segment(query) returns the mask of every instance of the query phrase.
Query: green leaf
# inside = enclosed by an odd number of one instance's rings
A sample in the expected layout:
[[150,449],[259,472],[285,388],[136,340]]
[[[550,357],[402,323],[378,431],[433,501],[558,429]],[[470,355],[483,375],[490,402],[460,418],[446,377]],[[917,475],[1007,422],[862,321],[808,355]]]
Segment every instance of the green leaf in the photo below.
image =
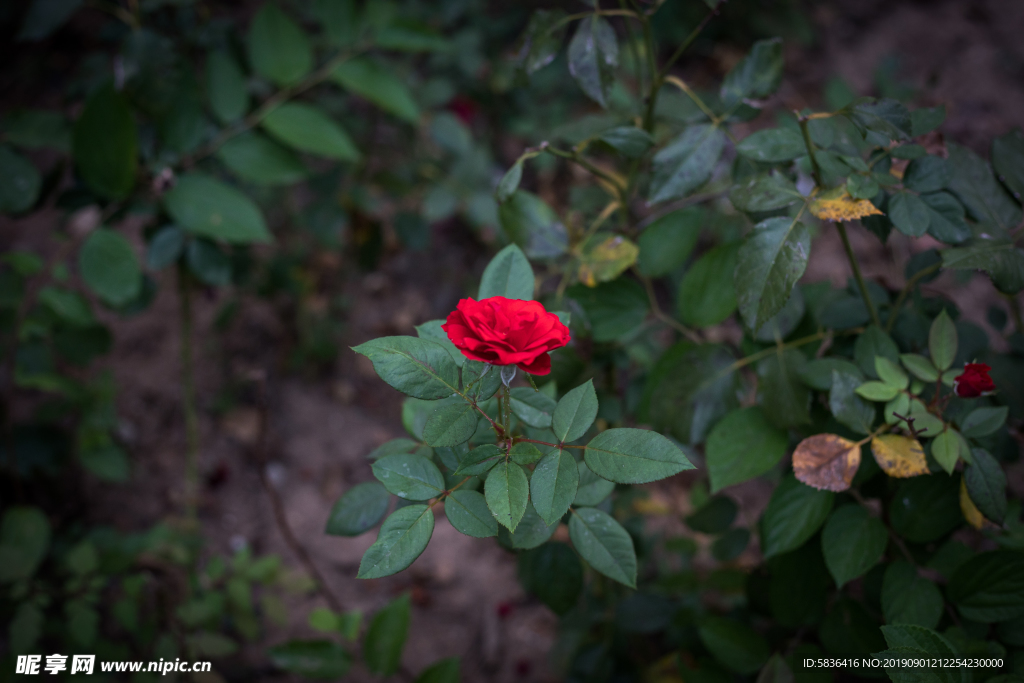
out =
[[78,453],[79,460],[83,467],[97,477],[107,481],[124,482],[128,480],[130,473],[130,465],[125,451],[116,444],[111,443],[80,449]]
[[520,555],[519,574],[524,588],[535,595],[558,615],[564,615],[576,605],[582,588],[583,580],[583,567],[576,554],[565,543],[546,543],[535,550]]
[[853,174],[848,177],[846,185],[847,190],[854,199],[871,199],[878,195],[880,188],[879,184],[872,177],[863,175]]
[[1024,615],[1024,553],[1019,550],[996,550],[977,554],[959,567],[953,575],[947,587],[947,596],[964,618],[985,623],[1005,621]]
[[898,192],[890,196],[888,204],[888,215],[891,221],[901,233],[913,237],[919,237],[925,234],[929,226],[930,220],[930,212],[924,201],[915,195],[907,192]]
[[918,476],[901,481],[892,497],[889,513],[889,521],[894,531],[914,543],[928,543],[939,539],[954,529],[962,525],[964,521],[959,504],[959,483],[956,478],[943,475],[933,474],[925,476]]
[[511,461],[501,462],[491,469],[485,481],[485,500],[494,517],[501,525],[514,532],[525,511],[529,494],[529,484],[525,473],[521,466]]
[[433,512],[425,505],[410,505],[398,509],[387,518],[381,528],[376,541],[366,552],[361,561],[357,577],[362,579],[379,578],[394,574],[407,568],[425,549],[430,539],[434,526]]
[[757,213],[778,210],[789,206],[804,199],[795,186],[785,175],[775,170],[770,175],[755,176],[744,180],[739,184],[733,186],[729,193],[729,198],[735,208],[741,211]]
[[859,396],[872,401],[888,401],[892,399],[899,393],[899,389],[891,385],[877,381],[868,381],[857,387],[856,392]]
[[307,36],[299,26],[273,2],[268,2],[257,13],[251,23],[248,35],[248,51],[250,63],[255,71],[277,85],[283,87],[295,84],[303,78],[313,67],[313,51]]
[[732,499],[726,496],[715,496],[698,508],[695,512],[683,519],[685,523],[692,531],[707,534],[720,534],[727,530],[735,520],[739,508]]
[[962,420],[960,432],[966,437],[975,438],[989,435],[995,432],[1005,424],[1010,409],[1005,406],[998,407],[984,407],[975,409]]
[[[812,388],[819,391],[829,391],[833,385],[833,369],[843,374],[851,375],[855,381],[854,388],[863,381],[863,376],[859,368],[847,359],[834,357],[828,357],[820,359],[813,359],[797,371],[802,380]],[[851,394],[854,389],[850,389]]]
[[574,510],[569,523],[569,531],[572,542],[577,551],[596,571],[631,588],[636,588],[637,562],[632,540],[628,533],[616,520],[606,513],[595,508],[584,507]]
[[736,559],[746,549],[750,542],[751,534],[749,530],[744,528],[736,528],[728,531],[713,542],[711,548],[712,557],[719,562],[729,562]]
[[832,513],[825,525],[822,535],[822,547],[827,567],[839,587],[864,574],[880,560],[887,544],[888,535],[882,522],[868,513],[861,505],[849,504],[839,508]]
[[450,494],[445,500],[445,512],[448,519],[454,528],[465,535],[478,538],[484,538],[496,536],[498,532],[498,524],[489,509],[483,495],[476,491],[460,489]]
[[357,161],[360,157],[360,153],[347,133],[321,109],[309,104],[294,102],[288,102],[274,109],[263,118],[261,125],[273,136],[296,150],[343,161]]
[[512,413],[524,423],[532,427],[542,429],[552,426],[552,414],[556,407],[556,401],[545,394],[528,387],[518,387],[511,389],[509,401]]
[[207,63],[207,92],[212,111],[220,122],[226,124],[240,119],[248,110],[250,100],[245,75],[241,68],[227,50],[219,50],[210,54]]
[[351,488],[334,504],[326,524],[325,533],[338,536],[358,536],[376,525],[386,514],[389,502],[388,491],[378,482],[364,482]]
[[887,624],[910,624],[932,629],[937,626],[944,611],[944,601],[941,593],[934,583],[918,575],[917,569],[910,563],[902,560],[891,563],[884,573],[881,598],[883,615]]
[[1015,294],[1024,289],[1024,250],[1016,247],[1011,243],[1001,243],[984,240],[980,240],[971,246],[962,248],[953,248],[941,250],[943,268],[963,270],[983,270],[988,273],[997,289],[1006,294]]
[[594,437],[586,447],[584,454],[587,465],[594,473],[613,482],[628,484],[648,483],[672,476],[684,470],[694,468],[683,451],[664,436],[652,431],[629,428],[607,429]]
[[414,100],[407,85],[395,75],[394,70],[376,61],[366,58],[353,58],[337,66],[332,73],[332,79],[343,88],[367,100],[383,110],[411,124],[417,124],[420,116],[419,108]]
[[502,249],[491,259],[482,276],[478,296],[479,300],[496,296],[502,296],[509,299],[532,300],[534,292],[534,275],[529,262],[518,245],[512,244]]
[[463,401],[456,403],[445,405],[435,408],[428,418],[424,426],[423,439],[427,445],[435,447],[451,447],[465,443],[471,438],[476,430],[478,418],[478,414],[472,405]]
[[276,667],[305,678],[322,679],[337,679],[346,675],[352,663],[351,655],[341,644],[326,640],[293,640],[270,648],[267,652],[269,659]]
[[755,226],[753,230],[745,239],[739,249],[735,271],[735,284],[740,312],[749,328],[756,330],[783,308],[790,296],[794,286],[806,269],[810,251],[810,232],[804,224],[787,217],[778,217],[765,220]]
[[33,164],[7,146],[3,144],[0,148],[0,213],[20,213],[26,211],[34,206],[38,197],[42,184],[42,179],[40,174]]
[[[377,447],[367,455],[367,459],[372,461],[388,455],[403,453],[411,453],[416,450],[419,445],[417,441],[406,438],[396,438],[388,441]],[[415,401],[415,399],[406,399],[410,400]]]
[[620,278],[612,282],[602,283],[595,287],[588,287],[584,285],[575,285],[567,290],[566,295],[580,304],[586,315],[594,341],[601,342],[614,341],[636,329],[646,318],[649,304],[646,292],[641,284],[631,279]]
[[1024,196],[1024,134],[1019,127],[993,140],[991,154],[992,164],[996,173],[1005,186],[1011,191],[1019,202]]
[[931,453],[935,460],[948,474],[952,474],[959,459],[960,455],[960,444],[955,430],[951,429],[947,429],[937,435],[931,443]]
[[884,98],[876,102],[856,104],[849,112],[849,118],[862,133],[869,131],[877,132],[890,140],[904,140],[909,138],[911,131],[911,121],[910,114],[904,105],[893,99]]
[[654,139],[648,132],[635,126],[619,126],[605,131],[599,135],[597,139],[607,144],[625,157],[633,159],[641,157],[647,150],[654,145]]
[[[442,329],[442,325],[446,323],[445,319],[429,320],[415,327],[418,338],[426,339],[440,344],[447,349],[453,360],[459,367],[463,367],[467,359],[457,347],[449,340],[446,332]],[[463,370],[463,388],[473,380],[467,376],[471,374]]]
[[201,238],[190,240],[186,252],[186,262],[191,273],[204,283],[211,286],[224,286],[230,283],[232,274],[231,260],[217,245],[207,240]]
[[452,43],[429,26],[414,19],[397,19],[391,23],[378,29],[374,37],[377,45],[383,49],[410,52],[443,52],[452,49]]
[[854,348],[855,361],[866,376],[877,378],[876,358],[880,356],[888,359],[894,363],[898,362],[899,356],[899,349],[889,334],[873,324],[868,326],[862,334],[858,336]]
[[941,126],[946,117],[946,112],[945,105],[928,108],[919,108],[911,111],[912,130],[911,133],[912,137],[917,137],[932,131]]
[[523,159],[518,159],[503,176],[498,185],[495,191],[495,199],[500,203],[507,201],[517,190],[520,184],[522,178],[524,163]]
[[475,399],[478,403],[492,397],[502,385],[500,368],[480,361],[465,359],[463,366],[462,377],[463,387],[469,399]]
[[0,524],[0,584],[30,578],[44,558],[50,545],[51,529],[49,521],[42,511],[35,507],[17,506],[6,509]]
[[499,542],[502,546],[513,549],[526,550],[535,548],[546,542],[554,533],[560,520],[548,525],[536,511],[532,501],[528,501],[522,518],[515,531],[511,533],[504,528],[499,528],[498,534]]
[[403,336],[373,339],[352,349],[370,359],[378,376],[394,388],[416,398],[425,399],[438,399],[450,396],[458,391],[459,371],[447,350],[439,344],[425,339]]
[[811,391],[799,378],[799,370],[806,362],[806,357],[797,349],[786,349],[757,363],[758,385],[758,402],[765,414],[772,423],[781,428],[787,428],[810,423]]
[[169,225],[162,228],[152,236],[148,245],[146,257],[146,267],[151,270],[160,270],[170,265],[179,259],[184,250],[186,239],[185,232],[175,225]]
[[933,364],[930,359],[918,354],[901,354],[900,359],[905,367],[916,377],[925,382],[935,382],[939,377],[939,373]]
[[772,652],[763,637],[746,624],[735,620],[722,617],[708,616],[699,621],[697,628],[700,639],[718,662],[731,671],[741,674],[755,674],[765,663]]
[[111,199],[122,199],[129,195],[135,184],[138,147],[136,127],[128,101],[109,84],[100,88],[89,98],[73,129],[73,154],[78,171],[85,183],[102,196]]
[[368,628],[363,645],[363,656],[367,667],[371,673],[381,676],[389,676],[397,673],[401,665],[401,655],[408,633],[411,614],[411,602],[407,593],[398,597],[375,614]]
[[558,402],[552,414],[552,429],[560,443],[572,442],[582,437],[593,423],[597,415],[599,405],[592,379],[567,393]]
[[441,494],[445,488],[443,475],[429,459],[415,454],[395,454],[380,458],[372,463],[373,474],[390,492],[401,498],[416,501],[427,500]]
[[684,324],[696,327],[709,327],[720,323],[729,317],[737,308],[737,300],[733,274],[736,266],[740,245],[734,242],[716,247],[703,254],[688,270],[680,282],[677,298],[678,316]]
[[784,456],[788,447],[788,439],[785,433],[772,425],[759,407],[749,407],[732,411],[714,426],[707,438],[706,459],[713,493],[732,485],[741,483],[771,470]]
[[756,132],[746,137],[735,146],[738,154],[758,162],[773,163],[788,161],[807,154],[803,138],[799,132],[790,128],[771,128]]
[[163,200],[166,210],[182,229],[193,234],[234,243],[270,242],[271,238],[259,208],[243,193],[211,177],[197,173],[188,173],[179,178],[175,187],[164,195]]
[[307,169],[293,152],[261,134],[249,131],[238,135],[225,142],[219,149],[216,155],[238,178],[260,185],[292,184],[305,178],[308,173]]
[[773,493],[761,521],[761,544],[765,559],[791,551],[800,547],[815,534],[828,517],[833,507],[834,492],[816,489],[799,482],[793,475],[787,475]]
[[518,50],[517,59],[518,64],[527,74],[531,74],[549,64],[554,60],[561,47],[567,23],[560,20],[566,15],[560,8],[552,10],[536,10],[532,15],[522,37],[522,44]]
[[972,233],[965,220],[965,208],[952,194],[943,191],[920,195],[929,211],[929,219],[928,234],[947,244],[959,244],[970,238]]
[[999,462],[985,450],[976,448],[971,451],[971,464],[965,468],[964,477],[969,497],[984,517],[997,524],[1002,524],[1007,512],[1007,499],[1006,492],[1007,478]]
[[120,233],[104,228],[100,228],[93,231],[84,242],[79,253],[79,271],[86,285],[103,301],[112,306],[123,306],[137,297],[141,288],[142,280],[142,273],[132,246]]
[[782,42],[780,37],[756,41],[748,55],[741,60],[726,76],[721,87],[720,96],[724,106],[732,109],[745,100],[756,100],[766,98],[776,90],[781,82],[783,65]]
[[71,131],[63,114],[57,111],[34,109],[13,109],[4,115],[2,129],[8,142],[15,146],[28,149],[53,149],[66,154],[71,151]]
[[912,161],[907,167],[903,177],[903,185],[907,188],[916,192],[923,193],[936,192],[944,189],[948,184],[949,176],[945,160],[937,156],[924,156]]
[[[957,653],[946,639],[942,636],[928,628],[910,624],[903,625],[887,625],[880,628],[889,647],[910,649],[933,656],[951,656]],[[958,674],[951,680],[960,680],[962,676]]]
[[614,70],[617,65],[618,49],[615,33],[610,24],[601,16],[594,14],[579,21],[576,31],[569,45],[568,51],[569,71],[585,93],[603,107],[608,107],[608,97],[614,78]]
[[637,262],[637,266],[641,273],[649,277],[658,277],[666,275],[686,261],[698,241],[705,218],[705,213],[700,207],[689,207],[674,211],[663,216],[648,225],[641,234],[637,241],[640,250]]
[[726,136],[715,124],[700,124],[689,127],[654,156],[648,203],[652,204],[685,196],[707,182],[724,148]]
[[459,476],[479,476],[484,474],[506,456],[505,451],[493,444],[485,444],[473,449],[464,457],[454,475]]
[[449,657],[436,662],[426,669],[415,679],[415,683],[461,683],[460,666],[460,657]]
[[876,373],[883,382],[900,390],[905,390],[909,385],[910,380],[906,373],[893,361],[883,356],[876,356],[875,361],[875,365]]
[[501,228],[510,240],[524,250],[526,255],[536,258],[545,258],[558,256],[568,249],[568,239],[565,226],[561,222],[553,209],[539,197],[523,190],[518,190],[506,201],[501,204],[498,212]]
[[579,257],[579,266],[577,277],[579,281],[589,286],[593,286],[600,282],[606,282],[616,278],[636,262],[639,252],[637,245],[623,236],[608,232],[599,232],[585,239],[577,248]]
[[988,163],[972,151],[964,147],[951,143],[948,146],[947,168],[950,172],[950,181],[948,187],[963,203],[972,217],[980,223],[1005,231],[1011,230],[1020,223],[1022,216],[1021,208],[999,183]]
[[600,477],[591,471],[583,460],[576,463],[579,474],[579,483],[573,505],[583,507],[596,506],[605,500],[614,490],[615,484]]
[[703,442],[714,423],[737,405],[738,377],[731,367],[735,359],[725,347],[712,344],[696,346],[688,342],[681,342],[668,349],[650,372],[640,410],[643,421],[651,423],[657,430],[669,432],[681,442],[692,445]]
[[944,371],[950,368],[956,356],[958,344],[957,329],[944,309],[932,323],[929,334],[929,349],[932,362],[938,370]]

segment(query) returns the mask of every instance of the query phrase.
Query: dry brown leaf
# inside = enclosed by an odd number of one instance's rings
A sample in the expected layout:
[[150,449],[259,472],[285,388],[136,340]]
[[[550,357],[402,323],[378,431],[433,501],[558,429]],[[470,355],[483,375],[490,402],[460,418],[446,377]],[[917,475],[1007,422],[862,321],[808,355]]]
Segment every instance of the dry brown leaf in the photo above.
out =
[[922,446],[916,439],[899,435],[888,434],[872,439],[872,451],[877,462],[887,475],[897,478],[907,478],[927,474],[929,471]]
[[810,203],[809,208],[812,214],[821,219],[831,221],[848,221],[855,220],[872,215],[882,215],[881,211],[874,206],[868,199],[854,199],[843,187],[821,194]]
[[797,447],[793,455],[793,466],[797,479],[814,488],[833,491],[842,491],[848,489],[859,466],[861,458],[860,446],[856,443],[833,434],[818,434],[804,439]]
[[980,530],[985,524],[986,520],[983,515],[970,498],[965,479],[961,478],[959,498],[960,506],[963,514],[965,518],[972,527]]

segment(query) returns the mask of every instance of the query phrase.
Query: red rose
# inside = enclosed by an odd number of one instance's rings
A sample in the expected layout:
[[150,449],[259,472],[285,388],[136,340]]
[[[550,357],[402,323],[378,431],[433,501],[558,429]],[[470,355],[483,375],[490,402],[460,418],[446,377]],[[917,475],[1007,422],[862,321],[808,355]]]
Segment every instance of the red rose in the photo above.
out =
[[479,301],[469,298],[460,300],[456,310],[450,313],[443,328],[454,345],[462,351],[467,358],[495,365],[514,365],[526,372],[537,375],[550,374],[551,363],[548,352],[566,345],[570,339],[569,329],[552,313],[547,312],[540,302],[517,300],[496,296]]
[[964,398],[973,398],[995,391],[995,385],[989,374],[990,366],[982,363],[969,363],[965,365],[964,372],[954,379],[954,391],[957,396]]

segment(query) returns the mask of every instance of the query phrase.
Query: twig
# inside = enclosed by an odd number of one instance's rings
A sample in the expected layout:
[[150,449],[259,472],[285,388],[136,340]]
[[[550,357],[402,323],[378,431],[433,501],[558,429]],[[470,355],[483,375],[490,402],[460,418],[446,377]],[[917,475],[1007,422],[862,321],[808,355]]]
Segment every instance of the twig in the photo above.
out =
[[906,283],[899,295],[895,303],[890,311],[886,326],[886,331],[891,332],[894,326],[900,310],[907,297],[912,289],[920,280],[939,269],[942,264],[936,263],[915,273]]
[[685,337],[694,343],[701,344],[704,342],[703,338],[698,334],[664,312],[661,308],[657,300],[652,281],[634,268],[634,272],[644,285],[652,311],[655,317],[679,332]]
[[868,291],[846,231],[844,223],[840,221],[836,223],[846,254],[856,280],[863,299],[868,310],[873,323],[877,326],[881,328],[880,319]]
[[255,454],[262,484],[269,498],[277,526],[286,543],[317,585],[317,589],[334,612],[340,613],[345,610],[342,602],[329,586],[309,554],[296,537],[286,516],[280,496],[267,474],[269,432],[266,381],[266,377],[262,376],[257,379],[259,399],[259,409],[261,434],[258,440]]
[[192,312],[192,287],[191,278],[184,267],[179,264],[178,275],[180,306],[180,323],[182,406],[184,414],[186,443],[185,462],[185,516],[190,526],[194,527],[197,521],[199,490],[198,459],[199,444],[198,421],[195,392],[193,347]]

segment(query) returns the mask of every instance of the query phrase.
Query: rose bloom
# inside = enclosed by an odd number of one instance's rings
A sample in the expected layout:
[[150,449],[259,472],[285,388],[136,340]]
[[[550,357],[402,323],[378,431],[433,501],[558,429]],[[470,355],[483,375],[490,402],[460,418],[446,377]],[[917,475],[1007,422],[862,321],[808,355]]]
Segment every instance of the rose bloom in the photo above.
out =
[[442,326],[451,341],[467,358],[495,365],[513,365],[530,374],[545,375],[550,373],[551,365],[549,352],[566,345],[570,339],[569,329],[554,314],[547,311],[540,302],[517,300],[496,296],[477,301],[471,298],[460,300],[456,310],[450,313]]
[[954,378],[954,391],[957,396],[964,398],[972,398],[993,392],[995,388],[994,382],[989,375],[990,366],[982,363],[967,363],[962,374]]

